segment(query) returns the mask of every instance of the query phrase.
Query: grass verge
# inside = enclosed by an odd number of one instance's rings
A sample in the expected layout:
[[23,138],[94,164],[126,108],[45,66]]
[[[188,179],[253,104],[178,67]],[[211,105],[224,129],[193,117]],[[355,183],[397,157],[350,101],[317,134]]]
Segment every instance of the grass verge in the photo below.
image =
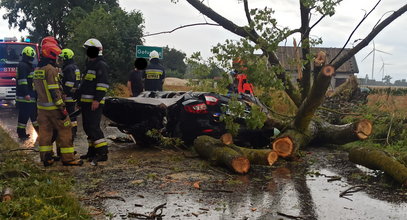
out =
[[13,192],[13,196],[10,201],[0,202],[0,219],[90,219],[85,210],[81,207],[79,202],[75,196],[71,191],[74,181],[70,174],[59,170],[50,170],[37,166],[29,156],[29,154],[9,150],[19,148],[19,146],[0,126],[0,189],[11,188]]

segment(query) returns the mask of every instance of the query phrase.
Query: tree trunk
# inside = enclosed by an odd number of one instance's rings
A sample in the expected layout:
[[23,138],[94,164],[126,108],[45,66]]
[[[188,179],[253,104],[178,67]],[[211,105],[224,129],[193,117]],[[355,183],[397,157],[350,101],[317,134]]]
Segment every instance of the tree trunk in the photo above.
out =
[[350,150],[349,155],[349,160],[354,163],[364,166],[370,169],[378,170],[382,170],[404,186],[407,186],[407,167],[402,164],[392,157],[388,155],[384,152],[379,150],[366,148],[362,147],[357,147]]
[[363,140],[367,138],[371,135],[373,127],[371,122],[365,119],[359,120],[361,121],[343,125],[333,125],[321,120],[313,120],[305,132],[301,132],[295,129],[289,129],[285,131],[277,138],[271,144],[273,150],[277,152],[279,156],[286,158],[295,157],[300,147],[309,145],[310,143],[327,144],[343,144],[359,140]]
[[195,150],[201,157],[225,166],[229,168],[235,172],[242,174],[247,173],[250,167],[250,161],[244,156],[240,153],[229,147],[223,145],[223,144],[220,140],[207,136],[200,136],[195,139],[193,146]]
[[240,147],[235,145],[231,145],[230,147],[238,152],[239,152],[246,157],[247,157],[251,164],[262,165],[268,165],[270,166],[274,164],[278,159],[278,154],[274,150],[266,149],[252,149]]

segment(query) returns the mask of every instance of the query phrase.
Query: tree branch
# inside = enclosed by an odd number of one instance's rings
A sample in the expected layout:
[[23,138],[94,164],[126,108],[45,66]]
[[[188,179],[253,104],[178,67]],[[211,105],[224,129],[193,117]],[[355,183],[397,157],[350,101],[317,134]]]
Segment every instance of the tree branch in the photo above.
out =
[[217,26],[221,26],[218,24],[205,22],[203,23],[197,23],[185,25],[183,25],[179,27],[173,29],[169,31],[165,31],[149,34],[144,35],[143,37],[155,36],[156,35],[172,33],[173,32],[180,29],[194,26],[206,25]]
[[336,70],[338,68],[342,65],[348,60],[362,49],[368,45],[370,41],[371,41],[386,27],[392,22],[407,11],[407,4],[402,7],[396,11],[387,18],[377,25],[366,37],[347,53],[339,59],[339,60],[332,64]]
[[244,0],[244,7],[247,20],[250,26],[252,24],[252,20],[250,14],[248,3],[248,1],[246,0]]
[[330,63],[334,63],[332,62],[336,60],[335,59],[339,57],[339,56],[346,47],[346,46],[349,42],[351,38],[355,32],[364,21],[375,9],[381,1],[382,0],[379,0],[373,8],[366,14],[365,15],[355,28],[350,35],[342,48],[334,58],[332,59]]

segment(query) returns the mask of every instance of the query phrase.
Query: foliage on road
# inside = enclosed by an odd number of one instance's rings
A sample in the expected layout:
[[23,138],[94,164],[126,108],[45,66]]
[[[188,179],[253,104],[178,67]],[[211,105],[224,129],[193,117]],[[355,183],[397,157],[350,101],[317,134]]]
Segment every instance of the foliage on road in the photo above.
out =
[[90,219],[86,212],[80,205],[76,197],[71,192],[74,182],[70,175],[60,169],[56,170],[45,169],[38,167],[31,157],[27,154],[21,151],[12,151],[19,148],[19,145],[0,127],[0,189],[9,188],[13,190],[12,200],[0,203],[0,219]]

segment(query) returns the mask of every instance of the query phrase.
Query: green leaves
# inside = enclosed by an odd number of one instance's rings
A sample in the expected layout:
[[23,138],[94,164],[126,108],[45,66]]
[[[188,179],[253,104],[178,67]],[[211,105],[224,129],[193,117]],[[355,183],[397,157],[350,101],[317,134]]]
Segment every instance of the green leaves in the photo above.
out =
[[68,42],[68,47],[74,51],[76,60],[83,70],[86,56],[82,46],[85,41],[90,38],[96,38],[101,41],[103,48],[103,54],[109,66],[111,80],[123,82],[127,80],[129,71],[134,68],[135,50],[136,45],[141,45],[144,26],[144,21],[141,12],[135,11],[127,12],[118,7],[114,8],[109,11],[103,7],[99,7],[83,17],[81,16],[70,21],[70,33]]

